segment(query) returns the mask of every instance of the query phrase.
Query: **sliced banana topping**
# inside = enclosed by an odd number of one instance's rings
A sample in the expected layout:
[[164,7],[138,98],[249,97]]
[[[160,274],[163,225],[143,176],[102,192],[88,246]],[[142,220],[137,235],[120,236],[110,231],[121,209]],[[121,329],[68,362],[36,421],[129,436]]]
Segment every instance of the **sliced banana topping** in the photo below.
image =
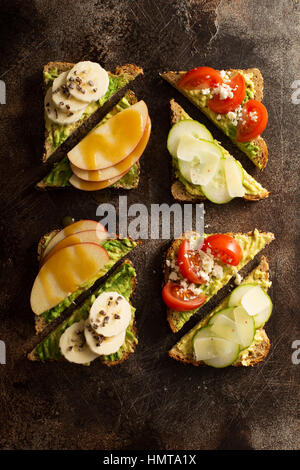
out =
[[99,355],[92,351],[87,344],[84,333],[85,325],[86,323],[84,319],[79,322],[75,323],[65,330],[65,331],[60,338],[59,345],[62,355],[70,362],[78,364],[85,364],[90,362],[97,358]]
[[89,61],[84,61],[76,64],[69,72],[67,76],[67,84],[71,95],[76,99],[87,102],[96,101],[106,93],[109,83],[109,77],[107,72],[97,63]]
[[126,329],[122,332],[115,336],[107,337],[97,334],[91,326],[89,321],[87,321],[84,331],[85,338],[90,350],[99,355],[107,355],[112,354],[118,351],[124,342],[126,334]]
[[131,317],[131,306],[124,297],[116,292],[104,292],[97,297],[90,310],[89,320],[91,326],[95,332],[103,336],[108,337],[116,336],[125,331],[129,324]]
[[54,81],[52,87],[52,99],[55,106],[60,110],[67,114],[71,112],[74,113],[77,111],[83,110],[86,107],[87,103],[79,100],[73,97],[70,92],[69,88],[67,84],[67,78],[68,72],[62,72]]
[[68,113],[63,112],[60,108],[56,107],[52,99],[52,89],[50,88],[47,92],[45,97],[44,102],[46,113],[48,117],[52,122],[63,125],[73,123],[79,120],[82,114],[82,110],[74,112],[69,111]]

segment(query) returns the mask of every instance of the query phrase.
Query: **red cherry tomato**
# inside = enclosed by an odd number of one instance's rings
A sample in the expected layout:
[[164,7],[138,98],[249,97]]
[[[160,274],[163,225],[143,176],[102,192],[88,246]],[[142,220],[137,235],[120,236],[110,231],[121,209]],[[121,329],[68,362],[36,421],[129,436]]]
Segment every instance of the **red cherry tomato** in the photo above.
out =
[[240,73],[236,73],[228,82],[223,82],[223,86],[225,87],[229,86],[233,94],[232,98],[229,97],[224,99],[221,99],[219,94],[214,94],[212,98],[208,102],[208,107],[213,111],[219,114],[225,114],[236,109],[243,101],[246,95],[246,85],[244,77]]
[[242,249],[238,242],[232,237],[228,235],[224,234],[217,234],[209,236],[205,239],[202,248],[202,250],[206,252],[210,252],[214,257],[229,265],[237,266],[240,262],[243,254]]
[[181,311],[186,311],[193,310],[200,307],[206,300],[206,296],[203,294],[195,295],[190,289],[185,289],[178,284],[172,282],[168,282],[164,287],[162,291],[162,295],[164,303],[170,308],[174,310]]
[[238,124],[237,131],[236,140],[239,142],[247,142],[252,140],[259,136],[263,132],[266,127],[268,120],[268,114],[267,110],[263,104],[257,100],[251,99],[246,102],[243,106],[242,110],[241,117]]
[[178,81],[177,86],[180,88],[184,88],[189,90],[196,89],[200,89],[211,88],[216,86],[222,83],[222,79],[219,73],[214,69],[210,67],[203,66],[201,67],[195,68],[189,71]]
[[191,282],[197,284],[203,284],[206,282],[199,274],[200,269],[201,271],[202,263],[201,258],[198,250],[191,250],[190,243],[188,239],[184,239],[181,244],[178,251],[177,263],[179,267],[181,274],[187,279]]

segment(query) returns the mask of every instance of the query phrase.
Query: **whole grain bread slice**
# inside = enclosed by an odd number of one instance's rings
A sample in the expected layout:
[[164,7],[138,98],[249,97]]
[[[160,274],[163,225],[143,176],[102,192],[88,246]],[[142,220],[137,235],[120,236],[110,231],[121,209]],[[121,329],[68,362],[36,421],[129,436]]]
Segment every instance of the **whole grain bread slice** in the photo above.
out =
[[[123,354],[121,359],[117,360],[103,360],[100,355],[99,359],[102,363],[108,367],[118,365],[122,363],[128,359],[130,355],[134,352],[137,342],[138,341],[134,341],[132,346],[132,350],[131,351],[127,351]],[[27,356],[27,358],[31,361],[38,362],[36,361],[40,362],[40,358],[39,357],[35,352],[37,345]],[[132,300],[136,287],[137,281],[136,276],[132,278],[132,289],[130,297],[130,303]],[[132,330],[136,339],[137,339],[137,331],[136,324],[135,319],[132,328]],[[123,265],[125,263],[129,264],[133,266],[132,262],[128,259],[124,259]],[[61,357],[60,361],[65,361],[65,359]],[[79,305],[77,308],[80,307]]]
[[[205,107],[201,107],[195,102],[190,94],[183,89],[176,86],[179,80],[187,71],[168,71],[166,72],[160,73],[160,76],[169,83],[181,93],[199,109],[218,127],[223,131],[217,119],[213,120]],[[233,140],[232,140],[253,162],[260,170],[264,169],[267,164],[268,158],[268,150],[267,145],[263,138],[260,136],[255,139],[251,142],[259,149],[256,155],[252,158],[245,151],[244,146]],[[262,102],[263,96],[263,78],[259,69],[255,68],[251,68],[247,69],[228,69],[229,74],[240,72],[252,75],[251,79],[253,82],[255,89],[254,99]]]
[[[182,182],[177,180],[172,183],[171,190],[172,194],[175,199],[184,202],[201,202],[207,199],[203,195],[197,195],[197,196],[190,194]],[[190,119],[190,117],[178,103],[173,99],[170,100],[171,122],[171,126],[182,120],[186,119]],[[267,198],[270,194],[268,190],[259,185],[260,186],[259,190],[256,194],[246,193],[243,198],[248,201],[258,201]],[[251,178],[245,170],[243,169],[244,173]]]
[[[275,237],[273,233],[269,232],[265,232],[255,229],[254,231],[245,233],[237,233],[227,232],[226,234],[233,237],[237,237],[243,251],[244,255],[240,263],[236,268],[232,268],[232,272],[228,273],[220,289],[230,282],[230,281],[235,274],[243,268],[267,245],[273,241]],[[177,259],[177,254],[180,246],[183,239],[187,237],[190,233],[184,233],[179,239],[174,239],[166,253],[163,265],[164,284],[168,283],[171,270],[172,269],[168,266],[167,261]],[[182,313],[168,308],[167,311],[167,320],[171,329],[174,333],[178,332],[184,325],[199,309],[194,310],[188,316],[186,311],[183,318]],[[209,301],[214,296],[210,296],[205,303]],[[255,244],[259,245],[254,248]],[[247,252],[251,250],[251,254]]]
[[[192,345],[192,338],[197,330],[207,325],[211,317],[217,312],[223,309],[227,305],[228,297],[227,297],[212,311],[207,315],[198,323],[182,338],[173,347],[169,352],[169,357],[186,364],[191,364],[195,366],[206,366],[202,361],[196,361],[193,354]],[[242,366],[253,366],[264,360],[269,353],[270,345],[270,341],[264,329],[262,328],[256,333],[253,344],[246,350],[242,351],[233,366],[237,367]],[[259,284],[264,284],[268,288],[272,284],[269,280],[269,264],[267,258],[263,255],[257,267],[244,279],[243,283],[252,282]]]
[[[109,76],[124,77],[124,87],[131,81],[135,79],[138,75],[143,74],[143,69],[134,64],[126,64],[122,66],[117,66],[114,73],[108,71]],[[46,92],[52,81],[46,78],[45,77],[53,70],[57,68],[58,74],[69,70],[76,64],[68,62],[61,62],[58,61],[54,62],[50,62],[43,66],[43,70],[44,84],[43,82],[44,92]],[[54,149],[52,147],[51,142],[49,139],[49,132],[45,126],[45,133],[44,150],[42,158],[43,162],[45,162],[59,146]],[[72,131],[68,137],[73,134],[74,131],[82,125],[84,121],[91,116],[87,116],[80,119],[72,125]],[[113,96],[112,94],[109,99]]]

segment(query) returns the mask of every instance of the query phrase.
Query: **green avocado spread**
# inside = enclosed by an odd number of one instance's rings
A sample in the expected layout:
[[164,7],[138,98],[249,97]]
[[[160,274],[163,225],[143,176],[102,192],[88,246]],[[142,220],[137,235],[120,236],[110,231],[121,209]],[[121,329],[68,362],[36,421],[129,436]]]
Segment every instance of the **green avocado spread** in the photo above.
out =
[[[82,305],[74,310],[71,316],[64,321],[54,330],[35,348],[34,353],[40,360],[44,362],[50,360],[60,360],[62,357],[59,347],[59,341],[61,336],[68,327],[75,323],[88,318],[91,306],[97,297],[102,293],[106,291],[113,291],[122,295],[129,301],[134,289],[136,274],[135,270],[129,262],[124,262],[107,280],[106,282],[89,296]],[[117,352],[108,356],[99,356],[100,360],[108,363],[122,359],[123,355],[134,350],[137,340],[134,324],[134,318],[135,310],[132,306],[132,315],[130,323],[126,331],[126,340]]]
[[[173,163],[173,167],[174,175],[185,187],[186,191],[193,196],[204,197],[201,186],[192,184],[185,179],[179,171],[177,159],[173,157],[172,159]],[[255,196],[260,194],[264,189],[262,185],[254,179],[251,175],[247,173],[245,169],[240,165],[243,175],[243,185],[245,189],[245,195],[250,195]],[[236,161],[232,155],[223,147],[221,145],[218,141],[214,140],[214,143],[218,145],[222,151],[225,158],[230,158]],[[184,110],[181,115],[181,120],[192,119]]]
[[[42,181],[38,186],[46,187],[56,187],[54,188],[70,186],[69,180],[73,173],[72,172],[68,157],[66,156],[59,162],[54,164],[53,168],[50,172]],[[139,163],[136,163],[130,170],[126,175],[125,175],[111,187],[127,189],[131,189],[136,187],[138,183],[139,179]],[[119,112],[131,106],[128,100],[127,95],[125,95],[100,122],[97,126],[104,124],[106,121]],[[105,96],[100,99],[104,99],[106,95]]]
[[[128,83],[129,79],[124,75],[117,76],[115,75],[109,75],[109,84],[108,89],[105,95],[95,102],[91,102],[85,109],[79,121],[66,125],[61,125],[51,122],[45,115],[46,128],[48,132],[47,140],[51,147],[52,152],[64,142],[74,130],[76,128],[94,112],[99,108],[114,94]],[[54,80],[58,77],[59,73],[57,67],[44,72],[44,83],[47,88],[51,86]]]
[[[215,278],[210,282],[201,286],[201,290],[206,296],[206,303],[223,287],[230,281],[232,277],[246,265],[250,261],[255,257],[257,253],[263,249],[266,245],[272,241],[274,237],[272,233],[259,232],[256,228],[253,233],[254,234],[240,233],[234,234],[232,235],[238,242],[242,249],[243,255],[241,260],[238,266],[233,266],[222,263],[223,271],[223,275],[219,278]],[[176,327],[176,331],[179,331],[183,326],[199,309],[188,311],[178,311],[172,310],[172,321]],[[177,259],[177,251],[173,251],[171,256],[170,261]],[[208,237],[208,234],[204,234],[204,237]]]
[[109,256],[109,262],[92,278],[86,283],[81,286],[74,292],[57,305],[40,315],[47,324],[60,316],[62,312],[72,304],[83,292],[92,287],[95,282],[100,278],[104,276],[114,265],[117,261],[121,259],[132,250],[136,246],[136,242],[133,241],[127,238],[122,239],[113,239],[105,241],[102,246],[107,252]]
[[[256,158],[260,148],[252,141],[246,142],[244,143],[236,141],[237,126],[232,123],[227,114],[219,115],[210,109],[207,104],[211,94],[204,95],[201,90],[185,90],[184,93],[193,103],[201,109],[203,113],[233,141],[257,166]],[[254,98],[255,94],[255,88],[252,79],[252,73],[247,74],[243,72],[239,72],[244,76],[246,85],[246,95],[243,104],[250,99]]]
[[[227,296],[221,303],[204,318],[199,322],[185,335],[181,339],[176,345],[176,350],[179,350],[187,359],[192,359],[193,355],[193,338],[196,332],[201,328],[206,326],[213,315],[227,307],[229,296]],[[264,271],[263,273],[258,266],[258,267],[251,272],[242,282],[241,285],[247,283],[254,283],[261,286],[266,292],[271,287],[271,283],[266,276]],[[242,361],[242,364],[246,366],[248,365],[248,361],[247,361],[249,353],[253,350],[253,348],[263,340],[263,337],[261,333],[261,329],[257,329],[254,340],[251,346],[245,350],[241,351],[240,355],[238,359]]]

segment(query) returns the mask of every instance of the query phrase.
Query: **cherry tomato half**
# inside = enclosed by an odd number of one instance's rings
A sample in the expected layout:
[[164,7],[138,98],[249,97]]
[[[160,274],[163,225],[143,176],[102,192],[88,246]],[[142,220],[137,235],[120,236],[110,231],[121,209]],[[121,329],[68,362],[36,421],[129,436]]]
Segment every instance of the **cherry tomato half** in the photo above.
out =
[[170,308],[174,310],[181,311],[186,311],[193,310],[199,307],[205,303],[207,297],[202,293],[196,296],[190,289],[185,289],[178,284],[172,282],[168,282],[164,287],[162,291],[162,295],[164,303]]
[[259,136],[265,129],[268,121],[268,113],[266,108],[261,102],[257,100],[251,99],[244,104],[242,109],[241,118],[238,123],[236,140],[239,142],[247,142],[252,140]]
[[201,67],[195,68],[189,71],[178,81],[177,86],[180,88],[184,88],[189,90],[196,89],[202,89],[215,87],[223,81],[218,71],[210,67],[203,66]]
[[236,109],[243,101],[246,95],[246,85],[244,77],[240,73],[236,73],[228,82],[224,82],[224,86],[229,86],[233,94],[232,98],[229,97],[224,99],[221,99],[219,94],[215,94],[208,102],[208,107],[213,111],[219,114],[225,114]]
[[179,247],[177,261],[181,274],[187,279],[191,282],[197,284],[204,284],[206,281],[199,275],[199,271],[200,271],[202,267],[202,263],[200,255],[198,250],[191,250],[190,243],[189,239],[184,239]]
[[224,234],[216,234],[210,236],[205,239],[202,248],[202,250],[206,252],[210,252],[214,257],[225,263],[230,265],[237,266],[240,262],[243,254],[242,249],[238,242],[232,237],[228,235]]

